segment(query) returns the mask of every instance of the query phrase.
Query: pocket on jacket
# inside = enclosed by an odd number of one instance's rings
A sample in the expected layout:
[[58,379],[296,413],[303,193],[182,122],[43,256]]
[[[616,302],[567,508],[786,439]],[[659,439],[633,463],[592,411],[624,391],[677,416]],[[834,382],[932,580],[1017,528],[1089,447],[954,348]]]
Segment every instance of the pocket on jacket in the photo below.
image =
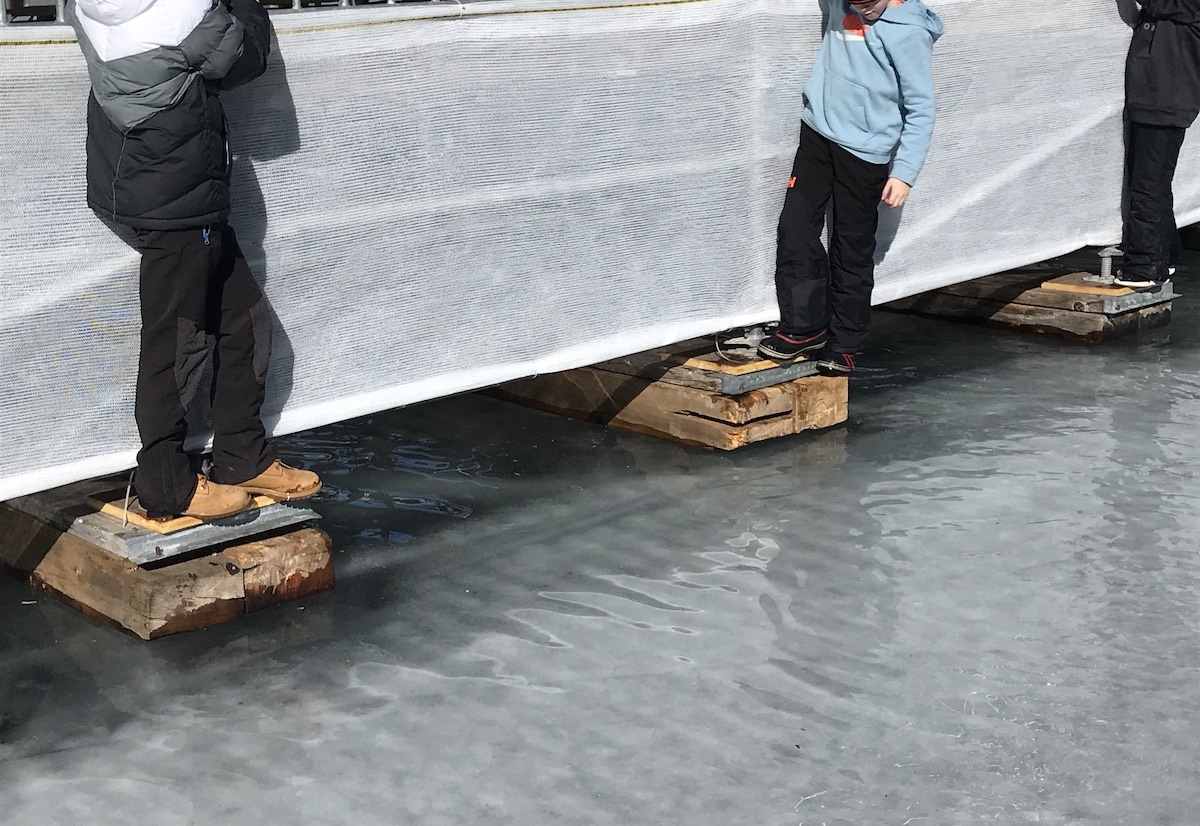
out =
[[838,137],[860,143],[862,139],[871,134],[871,130],[867,112],[868,93],[867,88],[827,71],[824,93],[825,120],[833,130],[839,133]]
[[1156,27],[1154,23],[1144,21],[1139,23],[1134,32],[1129,52],[1129,56],[1135,59],[1150,59],[1155,37]]

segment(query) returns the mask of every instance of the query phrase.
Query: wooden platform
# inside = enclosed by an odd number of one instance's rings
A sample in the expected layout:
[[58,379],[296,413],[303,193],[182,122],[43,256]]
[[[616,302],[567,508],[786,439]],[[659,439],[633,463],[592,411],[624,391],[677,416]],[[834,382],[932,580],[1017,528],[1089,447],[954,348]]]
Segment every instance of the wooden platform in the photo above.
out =
[[[120,517],[98,512],[84,500],[69,495],[77,485],[0,505],[0,566],[96,619],[146,640],[226,622],[260,609],[333,588],[334,580],[330,538],[323,531],[306,525],[317,516],[304,510],[297,514],[270,511],[287,506],[271,505],[243,515],[242,521],[223,526],[207,523],[160,535],[124,522]],[[164,562],[139,566],[127,549],[143,547],[131,541],[145,532],[171,543],[172,553]],[[104,486],[105,479],[90,484]]]
[[749,355],[750,351],[733,349],[728,360],[715,353],[713,339],[699,339],[573,370],[511,382],[489,391],[499,398],[565,416],[600,423],[685,444],[731,450],[756,442],[838,424],[847,419],[848,380],[815,375],[814,365],[803,361],[784,366]]
[[1177,297],[1170,282],[1156,291],[1137,291],[1126,288],[1089,283],[1082,272],[1060,274],[1042,269],[1029,269],[993,275],[882,305],[887,309],[929,316],[981,322],[985,324],[1056,336],[1087,343],[1099,343],[1167,325],[1170,319],[1173,299]]

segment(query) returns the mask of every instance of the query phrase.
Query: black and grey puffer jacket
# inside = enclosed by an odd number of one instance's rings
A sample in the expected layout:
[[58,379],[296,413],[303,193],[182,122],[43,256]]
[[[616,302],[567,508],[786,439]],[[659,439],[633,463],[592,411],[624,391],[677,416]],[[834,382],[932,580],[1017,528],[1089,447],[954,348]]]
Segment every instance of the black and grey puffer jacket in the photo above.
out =
[[88,103],[87,196],[89,206],[102,217],[137,229],[184,229],[226,220],[231,208],[226,122],[218,91],[250,81],[265,72],[272,28],[266,10],[252,0],[70,0],[65,8],[86,59],[92,88]]
[[1134,31],[1126,66],[1126,110],[1130,121],[1160,126],[1189,127],[1200,114],[1200,0],[1140,0],[1141,12]]

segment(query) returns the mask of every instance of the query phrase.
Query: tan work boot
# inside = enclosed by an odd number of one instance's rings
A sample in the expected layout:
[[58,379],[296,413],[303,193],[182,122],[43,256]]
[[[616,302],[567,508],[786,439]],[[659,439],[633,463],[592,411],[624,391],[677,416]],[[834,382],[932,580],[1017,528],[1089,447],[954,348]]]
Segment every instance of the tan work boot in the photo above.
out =
[[321,481],[316,473],[291,467],[276,459],[267,469],[257,476],[234,486],[252,495],[264,495],[279,501],[289,501],[308,498],[317,494],[321,488]]
[[233,515],[251,506],[252,502],[250,495],[239,487],[219,484],[209,481],[203,474],[198,474],[196,488],[185,509],[178,515],[206,519],[213,519]]

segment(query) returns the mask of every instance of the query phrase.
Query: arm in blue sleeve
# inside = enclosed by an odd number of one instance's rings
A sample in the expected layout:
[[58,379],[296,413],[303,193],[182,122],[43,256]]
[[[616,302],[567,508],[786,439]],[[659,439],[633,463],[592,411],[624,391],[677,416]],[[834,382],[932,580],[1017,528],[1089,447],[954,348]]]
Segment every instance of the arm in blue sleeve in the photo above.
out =
[[888,51],[899,78],[901,115],[903,123],[897,151],[890,175],[910,185],[914,184],[924,163],[931,142],[936,113],[932,64],[933,39],[928,31],[910,26],[911,30]]

